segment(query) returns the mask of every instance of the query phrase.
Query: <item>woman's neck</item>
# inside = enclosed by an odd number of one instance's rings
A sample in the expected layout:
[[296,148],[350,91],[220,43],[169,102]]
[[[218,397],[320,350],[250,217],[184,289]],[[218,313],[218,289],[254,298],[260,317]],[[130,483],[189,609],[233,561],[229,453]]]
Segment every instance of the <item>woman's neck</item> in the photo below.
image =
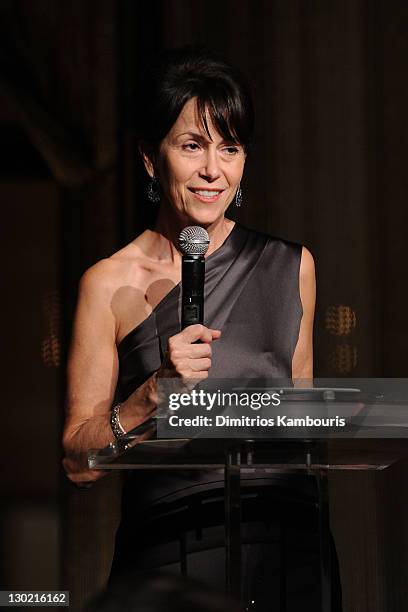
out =
[[[198,225],[192,221],[184,221],[176,216],[162,213],[160,209],[154,231],[157,234],[158,244],[160,243],[161,258],[166,259],[178,260],[180,256],[178,245],[178,241],[180,233],[187,225]],[[231,231],[235,223],[231,220],[227,219],[223,216],[216,220],[214,223],[204,226],[208,233],[210,238],[210,244],[206,256],[210,255],[222,245]],[[163,242],[163,238],[167,241],[167,245]]]

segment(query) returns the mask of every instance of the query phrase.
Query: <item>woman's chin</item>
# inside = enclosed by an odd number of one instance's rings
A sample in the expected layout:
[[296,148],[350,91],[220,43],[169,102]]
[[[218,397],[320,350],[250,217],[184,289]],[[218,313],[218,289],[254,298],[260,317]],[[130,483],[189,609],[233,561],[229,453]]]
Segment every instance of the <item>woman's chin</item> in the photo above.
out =
[[216,223],[221,220],[224,216],[224,210],[212,210],[210,208],[202,210],[187,210],[186,215],[188,222],[192,225],[199,225],[205,227]]

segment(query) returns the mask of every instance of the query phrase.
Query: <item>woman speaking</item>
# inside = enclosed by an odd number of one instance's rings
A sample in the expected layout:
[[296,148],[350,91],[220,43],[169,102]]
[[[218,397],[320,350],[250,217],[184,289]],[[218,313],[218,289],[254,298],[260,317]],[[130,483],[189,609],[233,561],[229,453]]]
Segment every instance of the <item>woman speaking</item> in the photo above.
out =
[[[207,378],[312,378],[312,333],[315,299],[314,259],[304,247],[244,228],[225,216],[229,206],[249,205],[241,185],[253,132],[253,108],[248,88],[240,73],[223,61],[203,51],[187,49],[173,51],[154,64],[146,77],[138,120],[138,145],[149,180],[147,190],[148,206],[157,207],[157,223],[119,251],[88,269],[81,281],[68,370],[67,414],[64,435],[65,469],[72,482],[83,484],[102,477],[104,472],[88,470],[84,459],[89,448],[101,448],[153,416],[157,407],[157,379],[172,377],[201,380]],[[175,567],[179,561],[169,546],[176,530],[168,523],[167,544],[171,550],[166,556],[163,542],[156,542],[156,556],[151,554],[154,530],[145,529],[154,507],[174,498],[178,491],[193,498],[196,492],[220,487],[223,475],[213,472],[129,473],[123,490],[122,521],[117,537],[113,571],[134,564]],[[179,234],[187,226],[205,227],[211,240],[206,256],[204,325],[192,325],[180,331],[179,306],[182,257],[178,245]],[[280,597],[273,579],[275,556],[269,547],[253,545],[244,555],[244,593],[258,602],[257,610],[272,609]],[[286,572],[292,583],[293,604],[288,610],[307,609],[305,597],[316,597],[311,559],[301,551]],[[222,543],[191,548],[191,567],[199,578],[213,583],[223,574]],[[311,483],[275,478],[276,490],[290,487],[304,496]],[[207,525],[201,525],[201,540],[205,539]],[[271,607],[261,607],[266,596]]]

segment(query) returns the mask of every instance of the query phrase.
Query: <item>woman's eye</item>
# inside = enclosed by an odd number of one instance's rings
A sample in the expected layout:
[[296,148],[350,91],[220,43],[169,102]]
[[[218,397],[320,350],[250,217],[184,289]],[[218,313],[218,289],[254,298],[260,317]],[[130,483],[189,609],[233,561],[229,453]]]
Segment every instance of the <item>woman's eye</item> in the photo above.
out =
[[198,144],[196,143],[187,143],[183,145],[183,149],[187,151],[195,152],[199,150],[200,148]]
[[228,155],[237,155],[235,154],[239,153],[239,148],[236,146],[230,145],[232,146],[227,146],[223,148],[223,151]]

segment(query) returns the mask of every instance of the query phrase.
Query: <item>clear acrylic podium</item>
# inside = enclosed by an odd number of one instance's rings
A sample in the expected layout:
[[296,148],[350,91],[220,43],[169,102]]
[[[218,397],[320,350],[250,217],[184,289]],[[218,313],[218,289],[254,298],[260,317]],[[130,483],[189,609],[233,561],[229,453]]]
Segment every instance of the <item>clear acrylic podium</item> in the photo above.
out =
[[225,544],[226,552],[226,591],[239,599],[241,586],[241,474],[253,472],[268,475],[298,473],[313,475],[316,479],[318,496],[317,500],[320,552],[321,594],[321,608],[323,612],[331,612],[331,560],[328,491],[328,471],[333,470],[384,470],[407,454],[407,445],[405,439],[333,439],[329,440],[309,439],[273,439],[269,440],[219,439],[151,439],[138,442],[140,435],[150,429],[153,436],[156,428],[154,417],[129,434],[123,442],[130,447],[125,449],[114,442],[104,449],[89,451],[89,467],[93,469],[114,470],[196,470],[224,469]]

